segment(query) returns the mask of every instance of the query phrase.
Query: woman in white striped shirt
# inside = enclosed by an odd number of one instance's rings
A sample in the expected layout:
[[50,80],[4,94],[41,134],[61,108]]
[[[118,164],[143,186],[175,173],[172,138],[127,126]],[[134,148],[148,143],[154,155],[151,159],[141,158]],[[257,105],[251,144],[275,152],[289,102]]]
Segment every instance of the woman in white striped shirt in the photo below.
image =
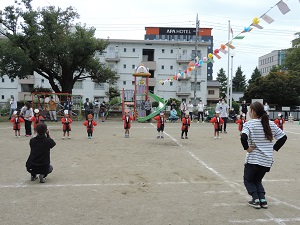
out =
[[[275,125],[274,122],[270,121],[269,120],[267,113],[264,109],[264,106],[259,102],[255,102],[250,105],[250,109],[249,114],[252,119],[244,124],[242,131],[241,140],[243,147],[247,152],[245,161],[244,174],[244,184],[247,190],[248,194],[252,196],[252,200],[248,202],[250,206],[258,209],[261,208],[267,208],[268,206],[267,202],[265,198],[265,192],[264,188],[262,184],[262,180],[266,172],[269,172],[272,165],[274,161],[273,158],[273,152],[274,150],[278,151],[284,144],[287,139],[287,137],[284,132]],[[274,138],[277,140],[275,144],[272,142]]]

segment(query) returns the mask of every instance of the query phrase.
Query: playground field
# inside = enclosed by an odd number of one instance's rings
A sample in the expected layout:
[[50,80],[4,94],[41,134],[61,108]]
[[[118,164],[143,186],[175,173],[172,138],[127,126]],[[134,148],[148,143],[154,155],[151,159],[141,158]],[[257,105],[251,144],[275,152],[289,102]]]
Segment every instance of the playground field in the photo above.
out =
[[221,140],[213,140],[213,126],[208,123],[192,123],[188,140],[180,139],[180,123],[167,123],[165,129],[165,139],[156,139],[156,124],[148,123],[133,123],[129,138],[124,139],[123,122],[109,119],[106,123],[99,123],[95,130],[93,139],[88,139],[83,122],[74,122],[72,126],[71,139],[62,140],[61,123],[48,123],[50,134],[58,145],[52,150],[51,161],[54,169],[47,179],[46,183],[42,184],[37,180],[32,182],[25,168],[25,163],[29,154],[29,138],[24,137],[24,125],[22,125],[22,138],[15,138],[11,125],[7,122],[0,123],[0,155],[1,159],[0,170],[0,224],[7,225],[42,224],[60,225],[73,224],[88,225],[92,224],[115,225],[136,225],[145,224],[150,225],[249,224],[300,224],[300,127],[297,122],[285,124],[285,130],[288,137],[287,143],[279,152],[275,152],[275,162],[270,172],[266,176],[264,181],[269,208],[256,210],[245,203],[250,199],[243,185],[243,165],[245,153],[242,149],[236,124],[228,124],[228,134],[221,134]]

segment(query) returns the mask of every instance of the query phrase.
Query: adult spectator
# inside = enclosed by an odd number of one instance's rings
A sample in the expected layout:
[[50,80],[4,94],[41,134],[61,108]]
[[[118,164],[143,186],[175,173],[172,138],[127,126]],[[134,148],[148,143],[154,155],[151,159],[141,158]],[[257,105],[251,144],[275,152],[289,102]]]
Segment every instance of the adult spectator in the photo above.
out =
[[93,104],[94,110],[94,120],[97,121],[98,121],[99,117],[100,107],[100,101],[99,103],[98,99],[95,99]]
[[197,106],[198,114],[198,122],[196,123],[199,123],[200,119],[200,117],[201,115],[202,123],[204,123],[204,102],[203,104],[202,100],[200,100]]
[[93,105],[89,102],[89,98],[86,98],[86,102],[84,103],[85,115],[87,121],[88,119],[88,115],[92,113]]
[[70,117],[71,119],[72,117],[72,109],[73,103],[70,98],[71,97],[68,97],[66,102],[65,103],[64,101],[63,110],[68,110],[68,114]]
[[50,120],[53,121],[58,122],[57,119],[56,112],[57,104],[53,98],[53,96],[51,96],[48,105],[49,103],[49,110]]
[[245,120],[247,115],[248,110],[247,105],[245,100],[243,100],[241,106],[242,115],[244,112],[245,116]]
[[176,105],[177,106],[175,101],[173,100],[170,105],[170,110],[176,109]]
[[174,108],[170,111],[170,115],[169,120],[172,122],[176,122],[177,121],[179,117],[177,116],[177,112],[175,108]]
[[17,103],[14,99],[14,97],[11,97],[10,104],[10,110],[9,119],[10,121],[13,114],[14,110],[15,112],[17,108]]
[[31,105],[28,101],[27,103],[26,101],[25,106],[22,107],[20,114],[24,119],[25,123],[25,135],[26,137],[30,137],[32,134],[31,124],[32,124],[31,118],[34,116],[33,111],[31,107]]
[[185,113],[187,109],[187,106],[184,100],[183,100],[180,105],[181,117],[182,119],[185,115]]
[[[152,104],[152,103],[149,98],[148,98],[146,102],[144,103],[144,107],[146,112],[146,116],[150,115],[151,114]],[[149,120],[151,119],[147,120],[149,122],[152,120]]]
[[187,110],[189,113],[189,115],[192,123],[193,120],[193,109],[194,107],[191,101],[190,100],[187,106]]
[[100,113],[102,120],[102,122],[105,122],[105,117],[107,109],[106,105],[104,104],[107,102],[103,101],[100,106]]
[[216,105],[215,111],[221,111],[219,109],[222,103],[222,100],[221,97]]
[[268,116],[269,116],[269,112],[270,108],[267,102],[265,102],[264,107],[264,109]]
[[217,111],[220,111],[220,117],[222,118],[224,123],[223,124],[221,127],[221,131],[219,132],[222,132],[222,128],[224,128],[224,133],[227,133],[226,129],[227,127],[227,123],[228,117],[229,107],[227,103],[226,104],[224,99],[222,99],[221,103],[218,107],[219,110]]
[[237,119],[237,115],[234,109],[235,108],[231,108],[229,112],[229,118],[235,123]]

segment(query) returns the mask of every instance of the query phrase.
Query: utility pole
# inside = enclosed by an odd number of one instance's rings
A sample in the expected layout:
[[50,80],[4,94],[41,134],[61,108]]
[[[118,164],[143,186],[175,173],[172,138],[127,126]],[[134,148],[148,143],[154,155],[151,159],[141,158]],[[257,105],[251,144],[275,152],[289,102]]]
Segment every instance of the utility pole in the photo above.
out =
[[[198,39],[198,34],[200,21],[198,19],[198,15],[197,13],[196,20],[196,27],[195,42],[195,58],[194,60],[196,61],[197,55]],[[197,94],[196,96],[197,89],[196,91],[197,85],[197,69],[193,70],[195,71],[194,84],[194,106],[196,106],[196,100]],[[201,75],[201,65],[199,66],[200,70],[200,77]],[[198,62],[194,62],[196,63]]]
[[[229,89],[230,83],[229,84],[230,76],[230,64],[229,66],[230,62],[230,48],[228,48],[228,63],[227,78],[227,95],[226,93],[227,97],[226,95],[227,100],[227,104],[229,103],[230,97]],[[230,31],[231,27],[230,26],[230,19],[228,22],[228,43],[230,40]]]

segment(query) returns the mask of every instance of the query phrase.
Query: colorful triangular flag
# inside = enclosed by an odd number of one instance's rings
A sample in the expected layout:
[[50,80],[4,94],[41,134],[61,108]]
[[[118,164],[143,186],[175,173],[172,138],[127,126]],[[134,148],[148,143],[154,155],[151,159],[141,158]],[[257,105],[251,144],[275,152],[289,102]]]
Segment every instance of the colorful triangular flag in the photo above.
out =
[[237,36],[235,37],[233,38],[235,39],[244,39],[245,36]]
[[220,48],[219,51],[226,55],[228,52],[227,50]]
[[259,29],[263,29],[263,27],[258,24],[253,24],[252,22],[251,26],[257,27]]
[[269,16],[266,14],[265,14],[261,16],[262,19],[269,24],[270,24],[275,21],[274,20],[274,19]]
[[229,43],[224,44],[227,46],[232,49],[236,49],[235,48],[232,44],[228,42]]
[[290,11],[290,10],[287,4],[286,3],[285,4],[282,0],[278,2],[277,5],[282,14],[284,15],[288,12]]

